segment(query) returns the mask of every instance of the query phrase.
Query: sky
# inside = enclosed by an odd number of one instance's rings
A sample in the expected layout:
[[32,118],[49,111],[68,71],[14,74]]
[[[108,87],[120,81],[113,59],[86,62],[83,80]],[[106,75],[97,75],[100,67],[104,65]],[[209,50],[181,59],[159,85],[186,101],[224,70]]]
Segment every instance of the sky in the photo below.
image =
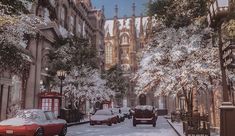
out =
[[118,17],[123,17],[124,15],[131,16],[132,14],[132,3],[135,2],[136,8],[136,16],[138,16],[142,13],[145,14],[145,4],[149,2],[149,0],[91,0],[93,7],[95,7],[99,9],[102,9],[102,5],[104,5],[105,9],[105,13],[106,19],[113,18],[115,14],[115,6],[117,3],[118,7]]

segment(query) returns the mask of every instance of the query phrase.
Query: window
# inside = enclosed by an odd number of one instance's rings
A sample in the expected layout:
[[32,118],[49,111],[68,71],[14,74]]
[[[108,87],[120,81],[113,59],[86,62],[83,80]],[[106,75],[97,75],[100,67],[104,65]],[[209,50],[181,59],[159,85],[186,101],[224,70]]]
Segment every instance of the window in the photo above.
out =
[[112,62],[112,47],[111,43],[109,43],[106,45],[105,52],[105,59],[107,64],[113,63]]
[[128,44],[129,42],[129,38],[127,34],[124,34],[121,38],[121,44]]
[[61,10],[61,18],[60,16],[61,20],[61,25],[66,28],[67,28],[67,21],[66,23],[67,19],[67,10],[65,6],[63,6]]
[[47,111],[51,111],[52,109],[52,99],[47,98],[43,98],[45,99],[42,99],[42,110]]

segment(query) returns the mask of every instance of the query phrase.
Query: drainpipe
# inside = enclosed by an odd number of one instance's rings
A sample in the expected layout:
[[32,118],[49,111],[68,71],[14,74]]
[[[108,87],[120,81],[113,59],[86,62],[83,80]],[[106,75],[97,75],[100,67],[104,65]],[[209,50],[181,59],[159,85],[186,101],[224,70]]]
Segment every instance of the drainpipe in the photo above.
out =
[[34,85],[34,97],[33,95],[34,99],[33,102],[33,107],[36,108],[36,107],[35,103],[37,102],[35,102],[37,94],[36,96],[37,89],[36,91],[37,87],[36,88],[37,84],[37,72],[38,68],[37,68],[38,54],[38,48],[40,37],[39,33],[37,33],[36,38],[36,56],[35,61],[36,59],[35,66],[35,70]]

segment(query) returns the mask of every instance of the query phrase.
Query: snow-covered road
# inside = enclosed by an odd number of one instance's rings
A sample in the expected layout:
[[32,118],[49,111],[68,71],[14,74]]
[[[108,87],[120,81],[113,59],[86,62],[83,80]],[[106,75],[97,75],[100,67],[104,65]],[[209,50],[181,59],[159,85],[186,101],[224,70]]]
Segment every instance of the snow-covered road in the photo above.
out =
[[130,120],[126,119],[125,122],[124,122],[117,124],[113,124],[112,126],[100,125],[95,126],[91,126],[88,124],[81,125],[69,127],[68,130],[67,136],[177,136],[177,135],[170,125],[168,123],[165,118],[161,117],[158,117],[157,124],[155,128],[150,125],[137,125],[137,127],[133,127],[132,124],[132,120]]

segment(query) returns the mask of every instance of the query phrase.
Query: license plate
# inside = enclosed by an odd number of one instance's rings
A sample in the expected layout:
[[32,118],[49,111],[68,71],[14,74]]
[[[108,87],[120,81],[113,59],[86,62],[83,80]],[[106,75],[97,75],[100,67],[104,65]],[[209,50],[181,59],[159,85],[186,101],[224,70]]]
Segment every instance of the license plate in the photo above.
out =
[[142,119],[141,123],[147,123],[147,121],[143,120]]
[[99,122],[98,120],[97,124],[101,124],[100,120]]
[[13,130],[6,130],[6,134],[13,134]]

